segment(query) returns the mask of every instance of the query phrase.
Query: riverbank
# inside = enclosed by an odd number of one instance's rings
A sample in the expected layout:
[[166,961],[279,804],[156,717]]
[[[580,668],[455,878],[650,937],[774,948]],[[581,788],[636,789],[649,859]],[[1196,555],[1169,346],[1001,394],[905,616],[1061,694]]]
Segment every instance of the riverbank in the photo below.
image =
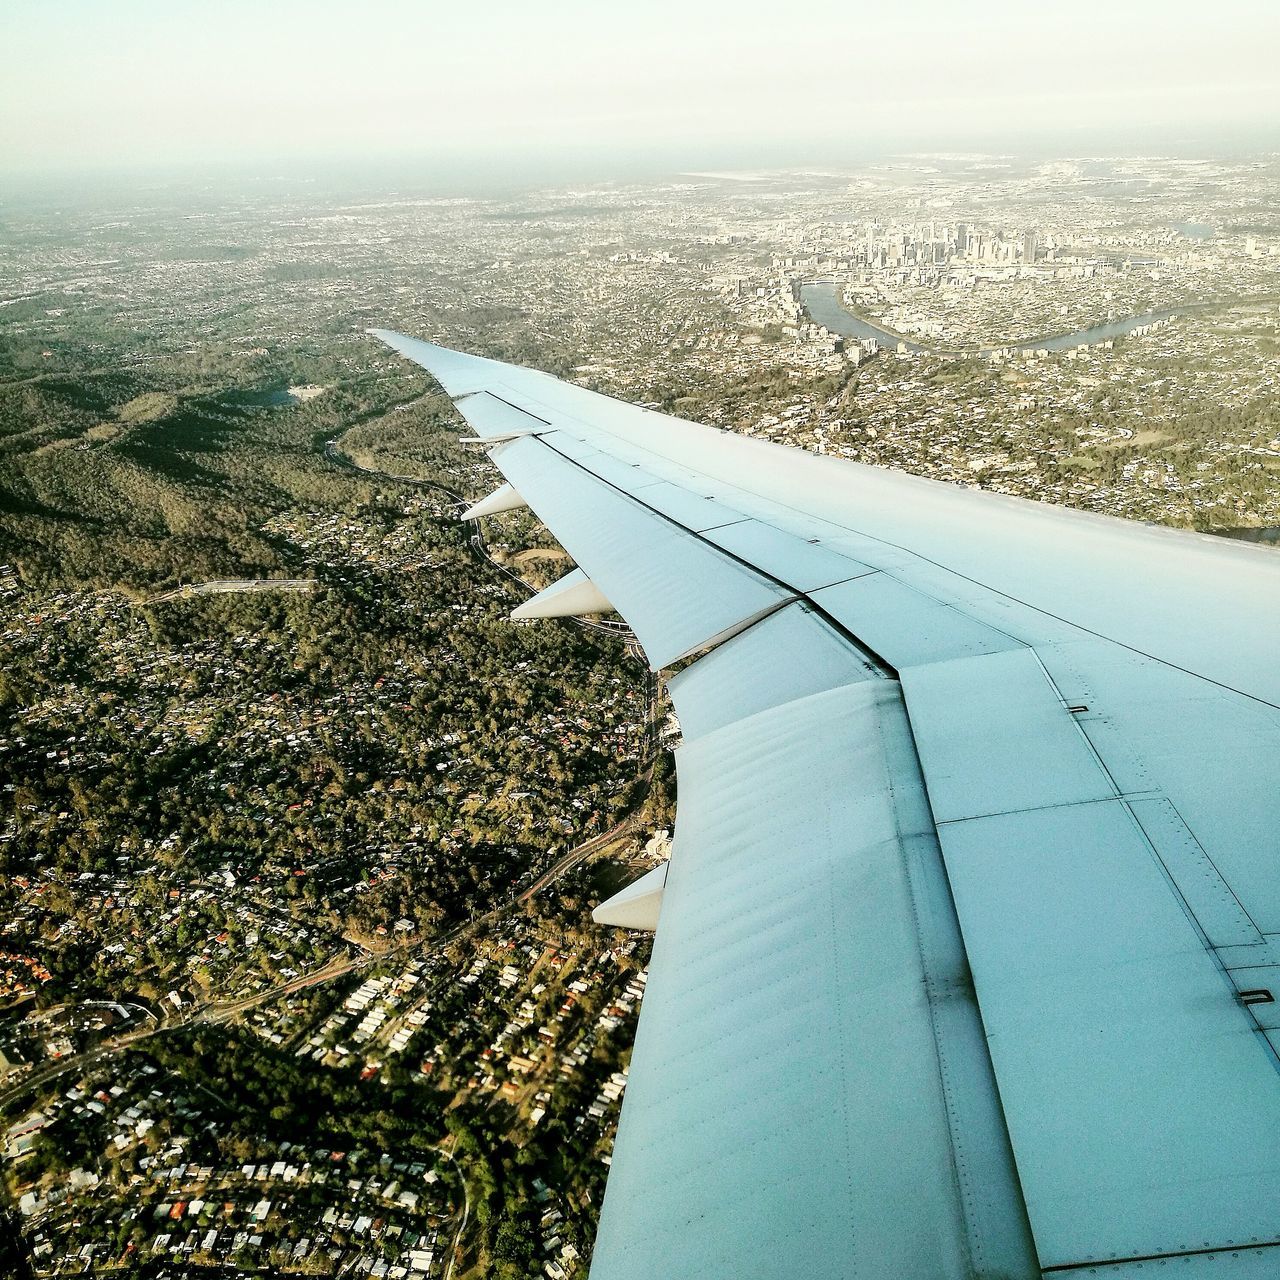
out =
[[1165,309],[1102,322],[1066,333],[1047,335],[982,346],[958,347],[924,344],[870,320],[849,309],[844,303],[840,286],[833,283],[816,282],[801,286],[801,303],[812,322],[842,336],[875,341],[888,348],[950,357],[979,356],[987,357],[1005,351],[1043,350],[1060,352],[1129,336],[1150,326],[1166,322],[1180,313],[1179,309]]
[[1271,296],[1243,299],[1212,299],[1094,323],[1069,332],[1014,340],[992,345],[950,346],[922,343],[853,311],[844,304],[842,286],[830,281],[816,281],[801,285],[800,301],[810,320],[836,334],[861,340],[874,340],[886,348],[952,358],[985,357],[1012,351],[1037,351],[1061,352],[1144,333],[1150,326],[1161,325],[1179,316],[1202,315],[1232,307],[1275,304],[1278,298]]

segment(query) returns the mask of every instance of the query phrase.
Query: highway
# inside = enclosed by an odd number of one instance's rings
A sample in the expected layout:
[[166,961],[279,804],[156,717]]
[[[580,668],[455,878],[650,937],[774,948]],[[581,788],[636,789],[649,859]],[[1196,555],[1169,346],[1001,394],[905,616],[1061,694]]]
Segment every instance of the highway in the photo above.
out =
[[95,1064],[154,1036],[166,1034],[196,1025],[227,1023],[248,1009],[316,984],[343,976],[381,957],[372,955],[332,960],[320,969],[234,1001],[208,1003],[202,1006],[193,1006],[189,1014],[158,1021],[103,1041],[87,1051],[60,1059],[29,1074],[0,1093],[0,1111],[30,1091],[76,1069],[82,1073]]
[[[192,1008],[186,1013],[105,1040],[90,1049],[45,1065],[0,1092],[0,1113],[27,1094],[70,1072],[84,1074],[93,1066],[148,1039],[201,1025],[226,1025],[251,1009],[321,983],[330,982],[381,963],[396,951],[408,952],[423,946],[438,950],[503,917],[515,903],[526,901],[630,831],[635,821],[633,812],[608,831],[594,836],[567,852],[520,894],[453,928],[445,934],[397,945],[385,951],[335,958],[317,970],[233,1001],[212,1001]],[[652,760],[639,777],[646,783],[652,779]]]

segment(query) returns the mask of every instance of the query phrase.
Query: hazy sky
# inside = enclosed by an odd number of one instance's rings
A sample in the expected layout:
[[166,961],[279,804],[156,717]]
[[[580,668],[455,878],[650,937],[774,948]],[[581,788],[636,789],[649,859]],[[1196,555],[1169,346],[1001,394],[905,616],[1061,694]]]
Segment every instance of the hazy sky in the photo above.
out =
[[473,153],[485,158],[564,152],[670,153],[682,162],[761,151],[762,161],[908,147],[1052,146],[1073,138],[1085,149],[1151,137],[1154,148],[1192,136],[1280,142],[1280,0],[1072,0],[876,0],[750,2],[513,0],[199,0],[0,0],[0,38],[6,72],[0,82],[0,166],[10,170],[342,157]]

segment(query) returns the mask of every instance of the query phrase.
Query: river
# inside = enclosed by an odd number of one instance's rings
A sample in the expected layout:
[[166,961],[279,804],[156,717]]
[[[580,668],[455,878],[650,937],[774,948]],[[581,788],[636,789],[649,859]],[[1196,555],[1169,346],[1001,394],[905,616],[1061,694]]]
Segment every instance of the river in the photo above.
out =
[[813,283],[801,285],[800,297],[801,303],[813,322],[836,334],[861,340],[872,339],[892,349],[903,341],[909,351],[917,352],[928,349],[898,336],[862,318],[844,307],[839,285]]
[[[801,285],[801,302],[811,319],[834,333],[860,339],[873,339],[894,350],[901,342],[908,351],[952,353],[954,349],[939,345],[927,345],[903,338],[851,312],[843,305],[840,286],[826,282]],[[1176,310],[1162,310],[1109,321],[1068,333],[1031,338],[975,349],[972,354],[989,354],[993,351],[1040,349],[1058,352],[1125,336],[1138,327],[1167,319],[1176,314]]]

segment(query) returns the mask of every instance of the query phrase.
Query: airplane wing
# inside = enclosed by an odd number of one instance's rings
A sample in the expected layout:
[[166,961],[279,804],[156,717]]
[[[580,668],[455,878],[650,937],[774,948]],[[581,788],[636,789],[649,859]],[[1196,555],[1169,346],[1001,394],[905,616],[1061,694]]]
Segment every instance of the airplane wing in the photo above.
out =
[[1280,1273],[1280,556],[1275,551],[972,491],[785,448],[641,409],[540,374],[380,330],[376,335],[435,375],[509,482],[490,506],[528,504],[574,558],[578,569],[517,612],[536,617],[613,608],[630,624],[655,670],[681,665],[668,684],[681,727],[678,819],[672,860],[596,911],[599,919],[657,932],[592,1267],[594,1279],[796,1277],[806,1280],[1017,1280],[1038,1276],[1260,1280]]

